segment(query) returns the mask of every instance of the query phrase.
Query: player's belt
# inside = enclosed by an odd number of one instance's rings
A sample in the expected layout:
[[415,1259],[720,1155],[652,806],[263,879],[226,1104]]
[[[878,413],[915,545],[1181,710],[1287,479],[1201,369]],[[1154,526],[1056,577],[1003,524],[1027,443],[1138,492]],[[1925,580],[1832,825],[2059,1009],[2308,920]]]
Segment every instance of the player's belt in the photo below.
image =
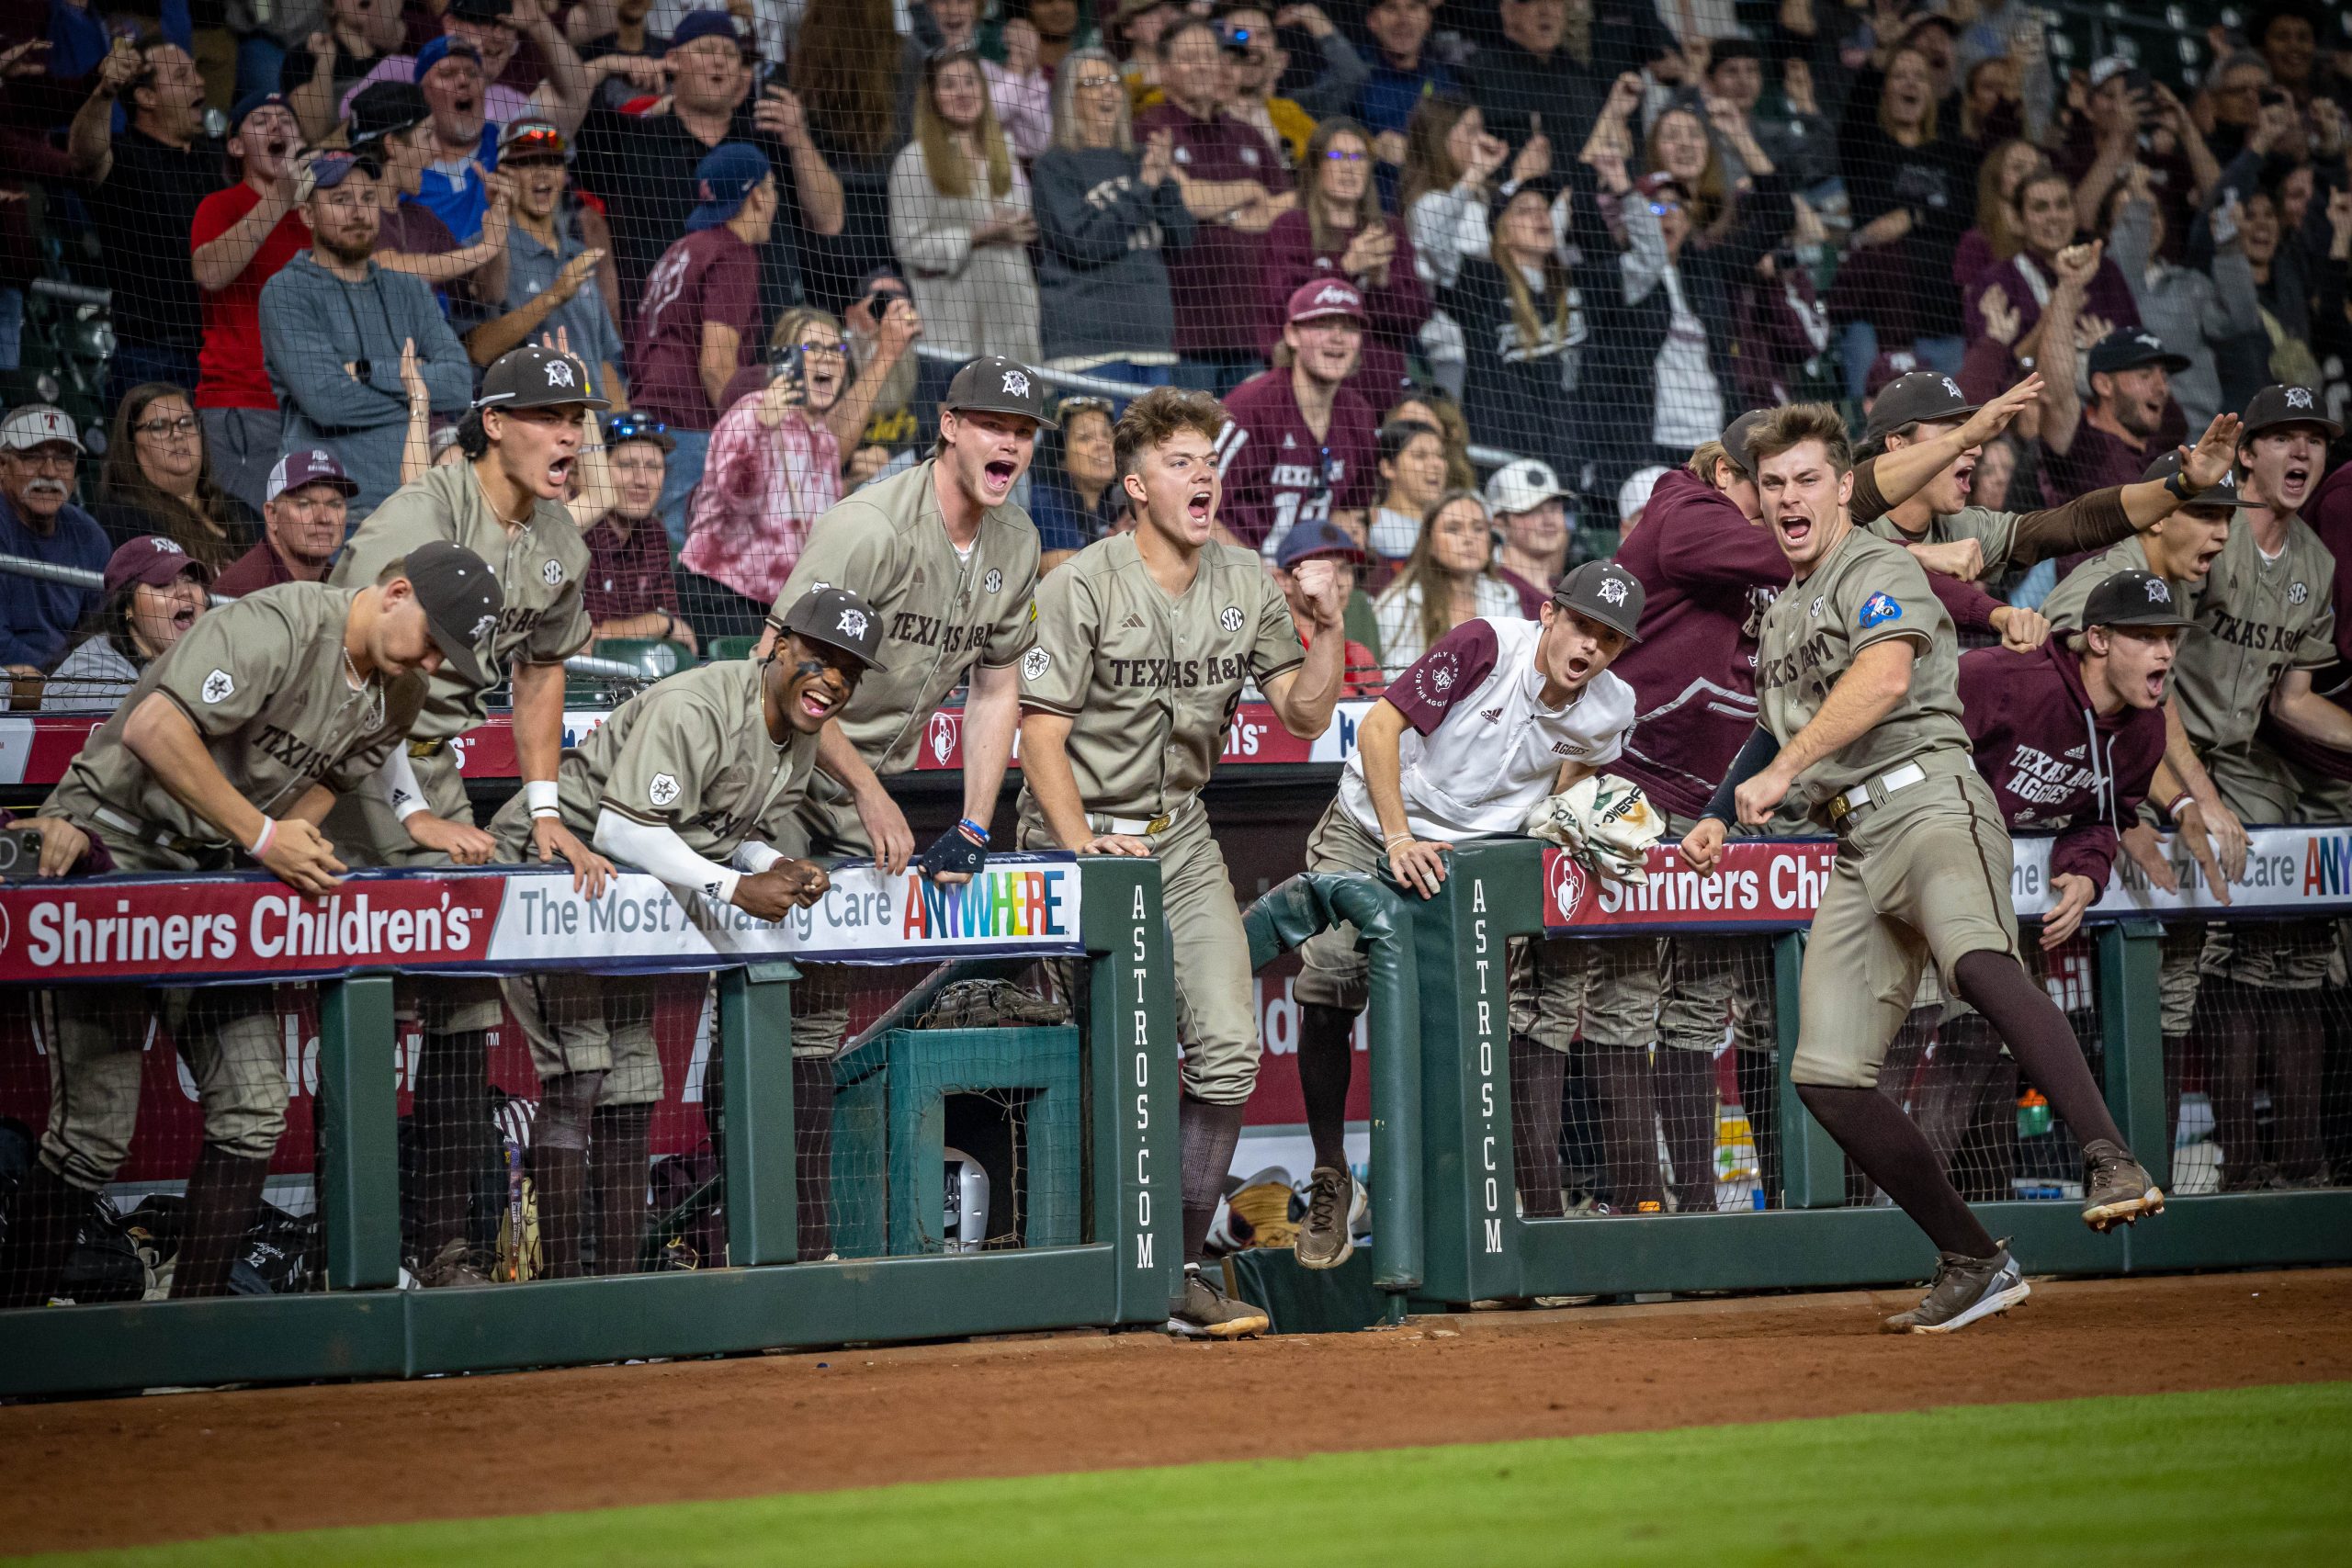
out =
[[1883,801],[1883,796],[1925,782],[1928,775],[1926,769],[1916,761],[1902,765],[1833,797],[1826,804],[1826,812],[1833,824],[1842,828],[1849,818]]
[[90,813],[95,820],[139,842],[197,860],[225,859],[233,852],[233,847],[222,840],[196,839],[176,832],[162,825],[139,819],[105,806],[96,806]]
[[1168,831],[1183,808],[1180,806],[1149,818],[1123,818],[1113,816],[1099,817],[1093,819],[1102,825],[1096,829],[1101,832],[1131,837],[1153,837]]

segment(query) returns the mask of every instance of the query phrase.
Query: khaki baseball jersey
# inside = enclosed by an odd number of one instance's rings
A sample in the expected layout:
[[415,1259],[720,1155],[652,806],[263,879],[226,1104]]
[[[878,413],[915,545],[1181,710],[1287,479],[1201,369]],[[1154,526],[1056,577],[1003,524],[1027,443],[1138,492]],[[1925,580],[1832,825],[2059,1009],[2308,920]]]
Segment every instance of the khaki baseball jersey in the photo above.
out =
[[2009,570],[2019,514],[1971,506],[1956,513],[1933,515],[1927,532],[1917,540],[1903,532],[1887,514],[1860,525],[1874,536],[1898,545],[1919,544],[1941,545],[1973,538],[1980,543],[1984,567],[1974,581],[1981,585],[1989,584]]
[[347,680],[343,636],[355,592],[311,582],[289,582],[266,588],[206,613],[170,650],[152,663],[115,714],[93,733],[45,807],[109,837],[126,830],[94,815],[100,808],[198,842],[221,843],[220,832],[177,798],[122,741],[129,716],[151,693],[159,692],[182,709],[200,735],[216,767],[249,803],[271,817],[288,812],[315,784],[345,793],[372,774],[416,721],[426,698],[426,679],[413,673],[390,682],[372,678],[355,691]]
[[2299,518],[2289,520],[2285,550],[2274,560],[2264,558],[2250,522],[2239,515],[2193,606],[2198,631],[2186,638],[2177,661],[2172,687],[2182,724],[2199,750],[2243,748],[2252,739],[2280,675],[2293,669],[2316,670],[2335,662],[2334,558],[2312,530]]
[[[557,774],[562,819],[582,840],[591,839],[600,812],[606,807],[640,823],[670,828],[697,854],[724,863],[747,839],[772,840],[783,828],[805,789],[815,759],[818,737],[795,730],[781,747],[769,737],[762,702],[762,664],[747,660],[716,661],[666,678],[624,703],[578,746],[566,750]],[[528,804],[518,795],[497,815],[491,829],[507,858],[518,858],[530,838]]]
[[[2066,575],[2044,600],[2038,612],[2051,622],[2054,633],[2082,630],[2082,613],[2091,592],[2117,571],[2153,570],[2142,538],[2135,534],[2084,562]],[[2202,590],[2203,583],[2167,579],[2177,604],[2193,605]]]
[[[358,588],[373,584],[385,568],[424,543],[443,539],[470,548],[492,568],[504,593],[504,608],[488,639],[484,667],[500,679],[510,660],[531,664],[557,664],[585,648],[594,631],[582,595],[591,555],[567,509],[556,502],[540,501],[526,524],[510,531],[492,512],[470,464],[456,463],[430,469],[424,477],[393,493],[362,523],[334,563],[329,581],[338,587]],[[446,662],[431,680],[430,694],[413,737],[419,740],[446,740],[481,723],[486,716],[486,689],[470,688]]]
[[1897,637],[1918,642],[1909,689],[1889,713],[1861,737],[1804,771],[1797,784],[1813,806],[1923,753],[1950,749],[1967,754],[1971,743],[1960,717],[1956,634],[1950,616],[1930,591],[1926,573],[1904,547],[1855,528],[1805,577],[1792,581],[1766,614],[1760,632],[1757,680],[1760,721],[1784,745],[1813,720],[1831,689],[1863,649]]
[[1216,543],[1204,547],[1194,581],[1182,595],[1172,600],[1151,577],[1131,534],[1092,544],[1044,580],[1036,591],[1036,644],[1021,661],[1023,705],[1072,718],[1067,746],[1082,802],[1089,813],[1149,818],[1171,810],[1208,782],[1246,683],[1264,684],[1304,662],[1305,651],[1283,595],[1255,552]]
[[911,767],[931,716],[976,664],[997,670],[1017,663],[1035,639],[1029,614],[1040,555],[1036,530],[1023,509],[1009,502],[985,511],[969,556],[958,555],[936,504],[933,459],[856,491],[819,516],[773,611],[778,618],[804,594],[822,586],[844,587],[862,594],[883,618],[886,636],[877,655],[887,669],[868,671],[837,721],[862,758],[880,775],[897,774]]

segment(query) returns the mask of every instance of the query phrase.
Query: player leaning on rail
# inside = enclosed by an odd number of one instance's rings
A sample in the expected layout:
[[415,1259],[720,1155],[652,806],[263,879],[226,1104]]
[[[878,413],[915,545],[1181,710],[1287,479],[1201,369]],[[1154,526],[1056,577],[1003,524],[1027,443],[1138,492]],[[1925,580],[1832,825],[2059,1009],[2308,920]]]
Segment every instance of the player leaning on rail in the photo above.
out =
[[[150,667],[113,716],[93,733],[42,810],[42,875],[65,875],[96,846],[118,872],[186,873],[232,869],[241,853],[305,895],[332,892],[344,865],[319,828],[339,795],[361,788],[406,738],[426,702],[427,682],[445,665],[479,678],[475,644],[504,604],[494,576],[470,549],[428,541],[363,589],[300,582],[275,585],[213,610]],[[42,1304],[56,1290],[83,1214],[127,1157],[137,1118],[145,1033],[125,1013],[156,1004],[187,1059],[203,1109],[204,1143],[187,1190],[172,1288],[174,1296],[220,1295],[254,1213],[287,1113],[288,1082],[272,987],[263,985],[157,990],[127,1003],[119,991],[67,987],[51,993],[51,1108],[40,1151],[0,1243],[0,1307]]]
[[1951,621],[1907,550],[1853,526],[1851,448],[1836,409],[1815,403],[1775,410],[1749,436],[1765,516],[1793,573],[1763,621],[1757,681],[1760,723],[1681,849],[1693,869],[1710,871],[1721,858],[1729,821],[1759,824],[1798,786],[1817,821],[1837,832],[1840,847],[1804,953],[1792,1080],[1803,1101],[1863,1172],[1931,1236],[1942,1256],[1923,1303],[1886,1322],[1892,1331],[1947,1332],[2007,1308],[2030,1293],[2021,1268],[1954,1190],[1917,1123],[1875,1086],[1879,1068],[1930,958],[1944,983],[1992,1021],[2027,1075],[2079,1137],[2086,1158],[2084,1218],[2097,1229],[2161,1209],[2163,1197],[2128,1152],[2064,1016],[2021,966],[2008,886],[2014,852],[1991,789],[1973,768],[1957,693],[1957,641]]
[[[831,883],[826,871],[774,847],[790,835],[827,721],[848,702],[876,660],[881,622],[860,596],[838,588],[808,592],[783,615],[784,634],[766,658],[715,661],[666,678],[626,702],[563,759],[557,780],[563,823],[607,854],[654,874],[685,900],[707,897],[769,921],[817,902]],[[597,1272],[635,1271],[645,1214],[651,1111],[663,1091],[652,1026],[656,979],[552,971],[504,979],[503,991],[528,1043],[542,1089],[530,1156],[537,1196],[542,1275],[579,1276],[584,1192],[593,1182],[600,1200]],[[795,1060],[795,1132],[802,1169],[824,1170],[834,1093],[831,1062],[819,1057],[808,1072]],[[825,1179],[800,1185],[800,1258],[822,1258],[831,1249]],[[503,859],[520,860],[529,842],[529,802],[518,795],[489,825]]]
[[[613,868],[561,822],[557,779],[563,736],[564,660],[585,647],[593,633],[582,596],[591,556],[563,501],[586,412],[608,406],[590,393],[586,367],[575,357],[534,344],[504,354],[485,371],[481,396],[458,431],[466,462],[436,468],[387,499],[357,529],[331,572],[331,582],[353,586],[432,539],[465,544],[489,563],[504,593],[504,609],[483,633],[483,660],[467,672],[447,663],[435,676],[408,747],[393,751],[373,790],[355,791],[330,827],[359,864],[483,864],[496,852],[491,835],[475,826],[451,742],[485,719],[487,696],[511,665],[512,733],[537,860],[565,859],[592,897]],[[401,1006],[416,1010],[424,1037],[412,1092],[418,1174],[414,1197],[417,1278],[427,1285],[484,1282],[464,1242],[474,1173],[490,1162],[491,1122],[481,1113],[487,1089],[487,1039],[500,1019],[494,983],[447,979],[402,989]]]

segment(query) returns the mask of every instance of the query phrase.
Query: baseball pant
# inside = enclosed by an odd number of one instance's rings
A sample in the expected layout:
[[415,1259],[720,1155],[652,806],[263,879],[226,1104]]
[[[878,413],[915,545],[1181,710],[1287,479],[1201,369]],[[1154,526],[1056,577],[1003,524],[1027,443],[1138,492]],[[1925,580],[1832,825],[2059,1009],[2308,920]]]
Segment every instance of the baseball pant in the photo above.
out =
[[[1185,1095],[1207,1105],[1238,1107],[1247,1102],[1254,1088],[1261,1050],[1248,942],[1227,868],[1210,831],[1205,809],[1195,796],[1171,812],[1169,828],[1148,839],[1162,873],[1161,905],[1171,944],[1179,1038],[1184,1050],[1179,1076]],[[1055,843],[1032,796],[1024,790],[1020,799],[1019,842],[1023,848],[1051,848]],[[1091,815],[1089,824],[1096,833],[1112,831],[1110,818]]]
[[543,1081],[569,1074],[594,1073],[604,1075],[597,1106],[654,1104],[662,1098],[663,1079],[653,1032],[653,1010],[659,982],[650,977],[558,971],[526,974],[500,981],[504,998],[524,1032],[537,1075]]
[[1799,1042],[1791,1069],[1793,1083],[1835,1088],[1872,1089],[1890,1043],[1910,1012],[1924,968],[1932,961],[1948,990],[1956,989],[1955,966],[1968,953],[1989,950],[2018,954],[2016,921],[2008,891],[2014,852],[1991,791],[1963,757],[1938,763],[1940,753],[1919,761],[1929,765],[1929,777],[1849,817],[1806,945],[1801,983]]

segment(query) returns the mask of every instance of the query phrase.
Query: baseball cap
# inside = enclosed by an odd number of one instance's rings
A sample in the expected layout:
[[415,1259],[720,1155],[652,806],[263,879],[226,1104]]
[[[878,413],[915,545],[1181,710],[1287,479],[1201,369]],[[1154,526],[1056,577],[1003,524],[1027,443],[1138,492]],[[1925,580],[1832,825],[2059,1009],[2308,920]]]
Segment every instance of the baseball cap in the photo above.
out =
[[2158,337],[2143,330],[2116,329],[2091,348],[2086,363],[2086,374],[2114,373],[2156,364],[2172,375],[2188,368],[2190,362],[2186,356],[2168,351]]
[[2165,579],[2144,570],[2128,569],[2109,576],[2089,592],[2081,615],[2084,626],[2167,627],[2191,627],[2195,623],[2182,615],[2177,593]]
[[143,536],[131,538],[113,551],[104,570],[104,592],[109,595],[132,581],[161,588],[175,581],[185,573],[193,573],[200,583],[209,584],[212,575],[204,563],[189,556],[176,541],[164,536]]
[[1593,560],[1576,568],[1559,581],[1552,595],[1552,603],[1609,626],[1634,641],[1641,640],[1636,631],[1645,597],[1642,584],[1629,570],[1613,561]]
[[431,118],[431,110],[421,89],[413,82],[383,80],[368,84],[352,97],[348,135],[352,149],[358,149],[388,135],[406,130]]
[[1883,440],[1886,435],[1914,423],[1962,421],[1983,406],[1970,399],[1954,379],[1934,370],[1917,370],[1895,378],[1877,395],[1863,434],[1865,443]]
[[318,190],[337,188],[356,171],[373,175],[379,172],[373,159],[367,154],[343,151],[315,152],[303,160],[295,182],[295,199],[298,204],[308,201]]
[[865,598],[852,590],[825,585],[806,593],[786,610],[780,620],[771,615],[768,622],[781,632],[797,633],[806,638],[853,655],[871,672],[886,669],[877,657],[883,636],[883,624]]
[[501,356],[485,371],[475,408],[526,409],[575,404],[600,411],[611,407],[606,399],[594,395],[586,367],[577,357],[536,344],[526,344]]
[[538,116],[525,116],[511,121],[501,132],[497,142],[500,165],[504,166],[515,158],[540,156],[565,157],[569,145],[562,132],[552,121]]
[[453,35],[444,34],[429,40],[418,50],[415,56],[412,78],[413,83],[421,83],[435,66],[453,55],[470,60],[480,68],[483,63],[480,51],[472,43]]
[[1312,280],[1293,291],[1288,299],[1284,317],[1285,324],[1295,324],[1327,317],[1346,316],[1361,321],[1366,319],[1362,296],[1355,287],[1343,279],[1333,277]]
[[1621,523],[1645,509],[1649,502],[1656,485],[1669,470],[1658,465],[1641,468],[1625,480],[1617,493],[1617,515]]
[[347,499],[358,494],[360,487],[348,475],[333,452],[322,447],[308,447],[281,456],[269,472],[265,490],[266,502],[276,502],[283,493],[317,482],[330,483]]
[[669,48],[674,50],[707,37],[722,37],[741,47],[742,39],[732,15],[724,9],[698,8],[686,11],[671,34]]
[[1276,552],[1275,564],[1286,570],[1309,558],[1340,555],[1359,564],[1368,563],[1372,557],[1356,540],[1327,517],[1295,525],[1284,536]]
[[1755,430],[1769,417],[1771,410],[1750,410],[1741,415],[1726,427],[1719,440],[1727,456],[1745,473],[1752,477],[1756,472],[1756,463],[1748,445],[1749,439]]
[[2293,423],[2308,423],[2324,430],[2331,440],[2342,434],[2341,423],[2325,416],[2317,395],[2309,388],[2276,384],[2264,388],[2250,400],[2243,415],[2239,440],[2241,447],[2265,430]]
[[453,672],[469,686],[486,686],[492,679],[478,652],[481,643],[492,634],[504,607],[504,594],[492,571],[475,551],[446,540],[430,540],[407,554],[402,569],[426,617],[429,633]]
[[[2190,507],[2244,508],[2255,504],[2242,497],[2238,490],[2235,472],[2226,472],[2216,483],[2191,496],[2182,504]],[[2182,470],[2182,460],[2177,451],[2165,453],[2150,465],[2142,477],[2144,482],[2162,482]]]
[[227,135],[232,138],[238,135],[245,120],[262,108],[274,105],[283,107],[288,107],[285,94],[273,90],[257,90],[242,96],[232,107],[229,118]]
[[985,355],[968,362],[955,375],[942,407],[957,412],[993,412],[1031,417],[1046,426],[1058,428],[1059,423],[1039,374],[1022,362],[1001,355]]
[[1917,355],[1910,349],[1881,351],[1872,361],[1865,378],[1865,396],[1875,399],[1894,380],[1921,368]]
[[770,162],[760,149],[747,142],[726,142],[712,150],[698,164],[695,174],[698,204],[684,225],[688,232],[701,231],[723,224],[735,217],[754,189],[773,173]]
[[612,415],[606,422],[605,441],[607,450],[622,443],[640,441],[655,445],[666,454],[675,450],[678,444],[662,422],[650,420],[632,412]]
[[1517,513],[1531,511],[1549,500],[1565,498],[1568,492],[1562,487],[1553,468],[1537,458],[1521,458],[1503,467],[1489,478],[1484,495],[1490,513]]
[[77,455],[86,453],[72,417],[52,404],[28,403],[17,406],[0,424],[0,450],[23,451],[51,443],[62,443],[72,446]]

